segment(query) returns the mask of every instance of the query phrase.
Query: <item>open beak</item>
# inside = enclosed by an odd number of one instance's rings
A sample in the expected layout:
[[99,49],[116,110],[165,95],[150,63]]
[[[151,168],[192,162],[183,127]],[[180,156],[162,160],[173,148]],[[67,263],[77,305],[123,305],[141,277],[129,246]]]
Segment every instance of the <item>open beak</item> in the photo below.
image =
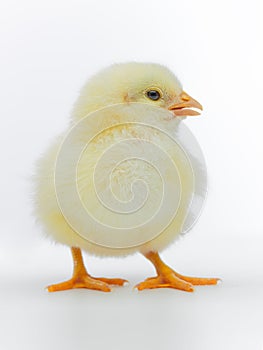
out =
[[193,109],[192,108],[203,110],[203,108],[201,104],[186,93],[184,91],[180,94],[179,99],[179,101],[175,103],[168,107],[168,109],[172,111],[175,116],[195,116],[200,115],[200,112]]

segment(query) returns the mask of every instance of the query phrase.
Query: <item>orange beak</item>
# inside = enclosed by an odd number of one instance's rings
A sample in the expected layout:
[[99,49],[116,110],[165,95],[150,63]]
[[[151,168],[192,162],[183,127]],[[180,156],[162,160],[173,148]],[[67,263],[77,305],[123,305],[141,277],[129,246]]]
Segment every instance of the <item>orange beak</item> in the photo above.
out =
[[199,115],[201,114],[197,111],[190,108],[195,108],[200,110],[204,110],[201,104],[186,93],[183,91],[179,96],[179,102],[177,102],[168,107],[168,109],[172,111],[175,116],[194,116]]

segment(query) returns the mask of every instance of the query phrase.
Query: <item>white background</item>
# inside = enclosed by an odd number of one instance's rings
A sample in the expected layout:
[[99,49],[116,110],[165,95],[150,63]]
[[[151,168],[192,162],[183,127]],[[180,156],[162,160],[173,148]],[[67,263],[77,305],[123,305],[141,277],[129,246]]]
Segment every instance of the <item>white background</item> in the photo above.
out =
[[[147,349],[171,348],[180,350],[263,349],[263,242],[262,181],[263,177],[262,52],[262,11],[259,0],[243,1],[232,0],[210,1],[206,0],[170,1],[65,1],[52,0],[38,1],[10,1],[1,2],[0,15],[1,30],[0,47],[1,172],[0,177],[1,190],[0,303],[0,349],[102,349],[106,348]],[[81,290],[49,294],[43,289],[47,285],[70,277],[72,265],[68,248],[52,244],[43,238],[30,213],[30,180],[34,162],[56,134],[66,127],[71,108],[81,86],[89,76],[99,69],[111,63],[133,60],[164,63],[179,76],[186,91],[201,102],[205,108],[201,118],[186,119],[187,126],[193,131],[205,154],[209,175],[209,194],[206,207],[198,223],[185,239],[167,249],[161,256],[178,271],[186,274],[221,277],[224,283],[215,287],[198,287],[193,295],[174,290],[133,291],[132,286],[152,274],[153,270],[149,263],[140,255],[119,259],[102,259],[87,257],[86,261],[89,269],[94,275],[117,276],[130,279],[130,286],[116,289],[110,294]]]

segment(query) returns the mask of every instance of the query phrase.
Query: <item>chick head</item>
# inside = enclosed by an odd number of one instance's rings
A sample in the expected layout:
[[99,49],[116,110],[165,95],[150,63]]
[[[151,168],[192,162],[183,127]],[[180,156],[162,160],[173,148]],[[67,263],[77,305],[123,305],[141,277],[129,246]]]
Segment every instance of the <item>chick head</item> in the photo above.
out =
[[175,117],[181,117],[199,115],[197,111],[191,108],[202,110],[202,105],[182,90],[181,84],[175,75],[166,67],[158,64],[150,63],[142,63],[133,62],[127,63],[115,64],[99,72],[90,79],[82,89],[79,97],[75,104],[72,115],[74,120],[78,120],[84,117],[91,112],[105,107],[120,103],[127,104],[137,102],[163,108],[172,111]]

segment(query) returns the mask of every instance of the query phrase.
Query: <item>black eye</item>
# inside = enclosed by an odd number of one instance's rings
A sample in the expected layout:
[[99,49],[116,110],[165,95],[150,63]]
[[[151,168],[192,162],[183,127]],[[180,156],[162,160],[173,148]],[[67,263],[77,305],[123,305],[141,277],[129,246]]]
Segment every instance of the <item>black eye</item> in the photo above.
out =
[[160,93],[158,91],[154,90],[151,90],[147,91],[147,97],[150,98],[150,99],[155,101],[160,99]]

